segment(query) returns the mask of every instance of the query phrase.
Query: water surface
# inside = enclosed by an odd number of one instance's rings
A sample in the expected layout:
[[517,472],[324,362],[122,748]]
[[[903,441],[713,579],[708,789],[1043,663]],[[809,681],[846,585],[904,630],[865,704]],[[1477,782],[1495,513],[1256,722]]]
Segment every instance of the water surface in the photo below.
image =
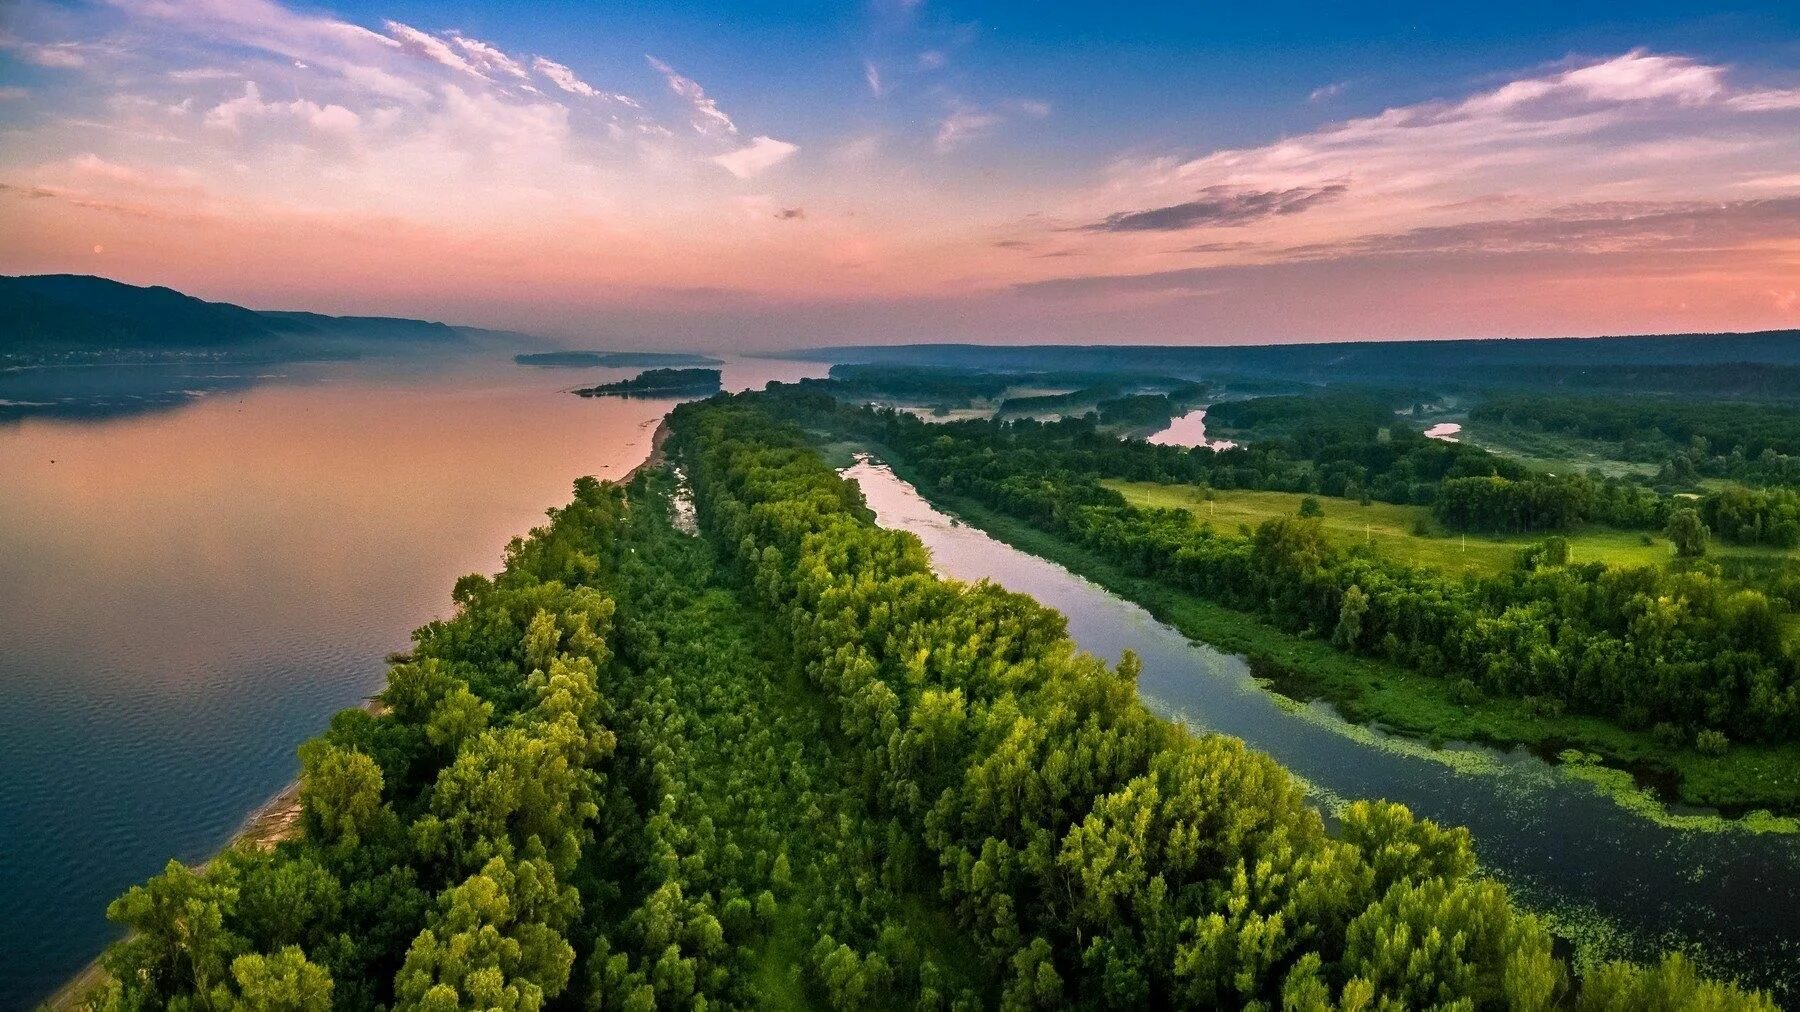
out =
[[1148,437],[1147,441],[1154,444],[1193,447],[1202,447],[1218,450],[1230,449],[1237,445],[1233,440],[1208,440],[1205,423],[1206,407],[1200,407],[1171,420],[1167,428]]
[[1468,746],[1440,753],[1347,725],[1321,706],[1294,713],[1257,686],[1244,659],[1192,642],[1139,607],[1048,561],[1017,550],[938,511],[885,466],[864,460],[849,470],[883,526],[919,535],[941,573],[964,580],[987,579],[1032,597],[1067,616],[1070,633],[1083,649],[1114,662],[1129,648],[1144,660],[1140,688],[1153,709],[1202,729],[1228,733],[1269,754],[1309,783],[1320,800],[1387,798],[1406,804],[1423,817],[1471,827],[1484,867],[1507,882],[1529,905],[1556,915],[1558,929],[1600,950],[1641,957],[1673,945],[1691,949],[1716,970],[1774,988],[1792,1001],[1800,973],[1800,843],[1794,836],[1685,832],[1668,829],[1620,807],[1585,783],[1568,779],[1533,756]]
[[[465,572],[497,570],[506,541],[542,521],[544,510],[566,502],[577,476],[619,477],[646,457],[653,429],[672,399],[578,398],[561,391],[636,374],[628,369],[531,370],[502,359],[433,365],[382,361],[256,368],[119,366],[6,378],[14,399],[55,403],[54,413],[0,422],[0,897],[0,1008],[21,1007],[49,993],[115,935],[103,917],[106,902],[174,857],[197,862],[217,850],[249,812],[294,778],[295,746],[382,685],[384,654],[406,646],[411,629],[449,611],[452,582]],[[805,363],[745,360],[724,367],[727,388],[738,389],[822,371]]]

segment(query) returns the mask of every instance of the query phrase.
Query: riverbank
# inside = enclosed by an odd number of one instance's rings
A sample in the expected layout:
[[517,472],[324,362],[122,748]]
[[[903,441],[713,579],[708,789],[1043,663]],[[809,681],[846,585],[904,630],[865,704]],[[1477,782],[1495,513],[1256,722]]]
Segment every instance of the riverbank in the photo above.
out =
[[[279,792],[252,811],[241,826],[217,852],[222,853],[235,847],[246,846],[261,850],[271,849],[284,841],[298,837],[301,832],[300,780],[295,779]],[[38,1006],[38,1012],[79,1012],[89,1007],[88,999],[109,980],[103,964],[106,955],[104,951]],[[378,698],[369,698],[362,704],[362,708],[378,716],[386,709]],[[198,867],[201,872],[212,862],[210,858]]]
[[[1189,638],[1247,658],[1256,674],[1276,693],[1295,700],[1322,699],[1352,724],[1375,726],[1433,744],[1464,741],[1505,749],[1524,746],[1571,777],[1587,781],[1625,807],[1673,828],[1797,832],[1800,824],[1780,813],[1800,812],[1800,746],[1736,745],[1724,756],[1703,756],[1691,748],[1671,750],[1648,732],[1628,730],[1601,718],[1569,714],[1546,716],[1533,713],[1518,699],[1488,697],[1471,703],[1453,699],[1450,684],[1378,659],[1345,654],[1324,641],[1284,632],[1255,617],[1131,574],[1096,553],[970,500],[926,490],[897,454],[870,447],[933,504],[1013,547],[1056,563],[1137,604]],[[1680,805],[1717,809],[1720,814],[1681,812]],[[847,444],[827,446],[828,458],[843,455]]]

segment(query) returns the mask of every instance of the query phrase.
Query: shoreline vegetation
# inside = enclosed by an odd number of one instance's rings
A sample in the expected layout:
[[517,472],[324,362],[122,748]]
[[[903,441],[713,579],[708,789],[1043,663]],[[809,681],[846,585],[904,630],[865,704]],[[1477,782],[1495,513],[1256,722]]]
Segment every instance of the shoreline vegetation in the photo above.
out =
[[[236,848],[247,847],[261,851],[271,850],[284,841],[296,838],[302,831],[301,779],[297,777],[274,795],[250,811],[238,828],[214,854],[194,868],[201,874],[221,855]],[[91,997],[109,982],[103,963],[106,953],[119,942],[113,942],[39,1005],[38,1012],[77,1012],[88,1008]],[[386,710],[378,697],[364,700],[361,709],[378,718]],[[402,655],[388,657],[390,664]]]
[[[1704,756],[1691,749],[1672,751],[1649,731],[1631,731],[1603,718],[1571,714],[1549,716],[1533,712],[1521,700],[1489,696],[1473,703],[1455,700],[1451,684],[1379,659],[1345,654],[1324,641],[1279,630],[1254,616],[1130,574],[1091,551],[970,499],[930,489],[893,449],[859,441],[826,449],[843,461],[847,444],[878,457],[938,508],[1020,550],[1055,563],[1140,606],[1193,641],[1246,657],[1265,690],[1301,703],[1314,698],[1331,705],[1349,726],[1373,725],[1435,747],[1455,740],[1504,749],[1524,746],[1565,775],[1588,781],[1623,807],[1672,829],[1800,833],[1800,822],[1790,814],[1800,801],[1790,771],[1800,767],[1800,748],[1740,744],[1723,756]],[[1717,809],[1718,815],[1677,812],[1672,804]]]

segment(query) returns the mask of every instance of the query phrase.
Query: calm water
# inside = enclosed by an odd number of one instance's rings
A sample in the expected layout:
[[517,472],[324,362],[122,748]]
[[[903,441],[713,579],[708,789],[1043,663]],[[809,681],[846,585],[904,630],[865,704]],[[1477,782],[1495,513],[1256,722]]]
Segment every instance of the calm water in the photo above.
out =
[[1238,444],[1230,440],[1208,440],[1205,423],[1206,408],[1202,407],[1193,410],[1173,419],[1167,428],[1148,437],[1147,441],[1155,444],[1194,447],[1207,447],[1217,450],[1231,449]]
[[1420,749],[1368,734],[1356,741],[1338,719],[1320,708],[1290,714],[1256,686],[1243,659],[1194,644],[1138,607],[1050,562],[1019,551],[939,512],[884,466],[864,461],[845,472],[859,482],[881,525],[919,535],[942,573],[965,580],[990,579],[1063,612],[1080,647],[1114,662],[1127,647],[1143,657],[1141,688],[1153,708],[1198,727],[1228,733],[1271,755],[1315,787],[1322,799],[1390,798],[1426,817],[1472,828],[1483,863],[1535,907],[1556,914],[1562,931],[1633,955],[1677,945],[1696,951],[1717,971],[1741,975],[1794,1001],[1800,989],[1800,839],[1790,836],[1690,833],[1665,829],[1616,805],[1585,784],[1568,780],[1528,754],[1467,748],[1460,757],[1491,765],[1489,772],[1458,772]]
[[[173,857],[199,861],[217,849],[252,810],[295,776],[294,746],[382,685],[384,654],[407,645],[411,629],[448,611],[451,584],[463,572],[496,570],[507,538],[533,527],[582,474],[617,478],[644,458],[655,425],[672,400],[569,397],[566,387],[633,375],[636,370],[528,370],[501,359],[421,369],[388,362],[222,369],[142,367],[78,371],[62,384],[31,376],[0,377],[0,401],[58,403],[54,415],[0,422],[0,897],[0,1008],[22,1007],[50,992],[115,935],[102,915],[108,900]],[[727,387],[741,388],[820,372],[805,363],[742,361],[725,366]]]

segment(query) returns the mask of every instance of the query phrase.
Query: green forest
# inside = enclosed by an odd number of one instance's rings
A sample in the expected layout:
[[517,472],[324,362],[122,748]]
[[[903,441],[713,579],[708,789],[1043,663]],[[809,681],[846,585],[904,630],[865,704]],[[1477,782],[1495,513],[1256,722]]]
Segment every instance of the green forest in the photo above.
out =
[[[625,486],[584,479],[545,525],[509,545],[502,573],[457,581],[454,616],[424,627],[390,670],[379,713],[347,709],[301,750],[303,833],[268,850],[230,849],[199,873],[177,864],[116,900],[107,913],[130,934],[105,957],[109,979],[92,1004],[104,1009],[457,1009],[1234,1007],[1272,1009],[1773,1009],[1769,998],[1701,978],[1679,954],[1651,966],[1607,962],[1577,976],[1547,928],[1481,873],[1467,831],[1418,820],[1397,804],[1358,801],[1328,823],[1283,768],[1231,738],[1196,734],[1154,716],[1138,701],[1133,658],[1113,668],[1073,648],[1061,616],[1022,595],[936,578],[916,537],[877,528],[856,487],[827,466],[798,420],[858,421],[902,445],[942,481],[970,465],[968,489],[1019,510],[1061,511],[1133,552],[1171,549],[1090,481],[1059,483],[1028,469],[1054,458],[1029,443],[1011,448],[1019,468],[992,464],[1004,426],[940,429],[789,390],[687,403],[671,415],[670,466],[643,471]],[[1186,552],[1187,564],[1242,573],[1313,621],[1327,612],[1352,646],[1411,634],[1390,609],[1378,571],[1353,569],[1370,589],[1335,589],[1340,568],[1299,523],[1261,531],[1233,556]],[[1716,616],[1662,615],[1669,651],[1719,621],[1754,632],[1756,619],[1725,603]],[[1762,713],[1729,694],[1715,718],[1742,733],[1787,733],[1793,711]],[[1612,601],[1644,589],[1577,574],[1568,591],[1594,612],[1596,638]],[[1750,639],[1740,661],[1748,695],[1772,660]],[[1560,605],[1539,602],[1541,573],[1522,573],[1514,593],[1550,618]],[[670,500],[690,486],[699,535],[677,529]]]

